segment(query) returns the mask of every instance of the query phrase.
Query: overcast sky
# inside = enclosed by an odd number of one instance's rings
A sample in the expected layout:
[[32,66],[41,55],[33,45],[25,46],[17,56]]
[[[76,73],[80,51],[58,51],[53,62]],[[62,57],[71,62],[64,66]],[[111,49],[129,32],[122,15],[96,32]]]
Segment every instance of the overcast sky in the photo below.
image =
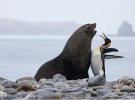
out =
[[82,24],[88,23],[92,23],[96,22],[97,24],[97,29],[99,33],[103,32],[111,34],[113,34],[117,33],[117,30],[120,25],[123,21],[127,21],[131,23],[133,26],[135,31],[135,0],[0,0],[0,18],[10,18],[22,20],[32,22],[44,21],[45,22],[59,22],[71,21],[76,22]]

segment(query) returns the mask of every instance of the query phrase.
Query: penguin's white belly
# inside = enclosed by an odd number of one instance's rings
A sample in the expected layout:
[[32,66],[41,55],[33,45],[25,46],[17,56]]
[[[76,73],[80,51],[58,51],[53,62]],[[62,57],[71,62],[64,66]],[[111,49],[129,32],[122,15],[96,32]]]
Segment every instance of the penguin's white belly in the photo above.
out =
[[104,73],[102,67],[103,67],[103,63],[101,57],[101,53],[96,50],[95,49],[92,53],[91,60],[91,68],[94,75],[103,75]]

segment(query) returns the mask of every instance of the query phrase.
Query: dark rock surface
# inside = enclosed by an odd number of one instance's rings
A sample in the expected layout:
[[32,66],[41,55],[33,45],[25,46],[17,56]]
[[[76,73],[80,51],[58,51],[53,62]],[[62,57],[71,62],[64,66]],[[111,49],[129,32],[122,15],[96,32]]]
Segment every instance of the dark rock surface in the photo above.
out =
[[[105,81],[100,84],[101,80],[104,80],[104,78],[100,76],[96,76],[92,78],[87,79],[69,80],[65,80],[67,79],[63,76],[59,74],[57,74],[52,78],[54,79],[46,79],[42,78],[39,82],[36,82],[35,79],[28,77],[21,78],[14,82],[7,80],[1,80],[0,83],[0,100],[10,99],[21,99],[23,100],[30,99],[34,100],[39,99],[37,100],[44,99],[85,99],[94,100],[115,99],[126,100],[131,99],[135,99],[135,79],[133,78],[128,77],[124,77],[116,81],[109,82],[105,82]],[[89,84],[92,83],[92,85]]]

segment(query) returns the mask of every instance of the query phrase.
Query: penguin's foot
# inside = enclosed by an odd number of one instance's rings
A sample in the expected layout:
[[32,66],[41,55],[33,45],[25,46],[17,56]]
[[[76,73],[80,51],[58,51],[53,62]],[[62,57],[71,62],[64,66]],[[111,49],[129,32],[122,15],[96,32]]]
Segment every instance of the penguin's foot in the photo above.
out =
[[97,75],[92,78],[89,78],[88,81],[88,86],[90,87],[95,86],[104,85],[106,81],[106,78],[102,75]]

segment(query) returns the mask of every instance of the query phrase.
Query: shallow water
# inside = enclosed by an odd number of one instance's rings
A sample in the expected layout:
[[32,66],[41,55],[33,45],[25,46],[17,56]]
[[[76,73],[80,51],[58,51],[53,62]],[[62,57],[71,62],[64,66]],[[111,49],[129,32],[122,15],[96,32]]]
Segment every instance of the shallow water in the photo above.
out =
[[[37,36],[33,37],[29,36],[9,37],[0,36],[0,76],[11,80],[15,80],[20,77],[27,76],[34,76],[39,67],[45,62],[57,56],[62,50],[65,44],[69,37],[70,36],[53,36],[55,37],[47,36]],[[129,38],[117,37],[109,37],[112,39],[112,43],[111,47],[114,47],[118,49],[119,51],[119,53],[115,53],[115,54],[124,56],[124,58],[122,59],[106,60],[106,76],[108,81],[112,80],[116,80],[124,76],[130,76],[135,78],[135,72],[134,74],[135,68],[135,42],[135,38],[131,37]],[[103,40],[96,38],[94,38],[92,48],[96,48],[98,46],[103,43]],[[91,78],[93,75],[90,69],[89,73]]]

